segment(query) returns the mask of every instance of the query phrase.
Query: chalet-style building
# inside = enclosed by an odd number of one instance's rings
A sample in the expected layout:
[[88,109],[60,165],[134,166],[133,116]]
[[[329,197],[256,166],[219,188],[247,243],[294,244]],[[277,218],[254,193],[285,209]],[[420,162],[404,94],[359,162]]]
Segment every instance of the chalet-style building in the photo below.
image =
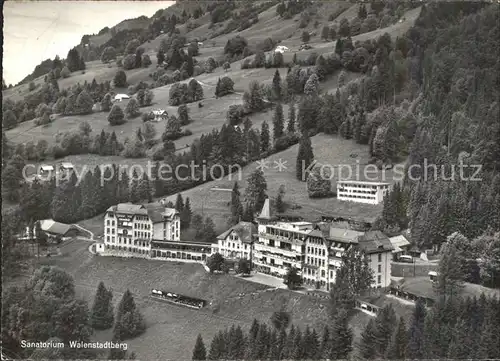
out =
[[217,237],[219,243],[212,245],[212,253],[219,253],[226,258],[231,259],[252,259],[253,239],[254,236],[257,231],[257,227],[253,223],[241,221]]

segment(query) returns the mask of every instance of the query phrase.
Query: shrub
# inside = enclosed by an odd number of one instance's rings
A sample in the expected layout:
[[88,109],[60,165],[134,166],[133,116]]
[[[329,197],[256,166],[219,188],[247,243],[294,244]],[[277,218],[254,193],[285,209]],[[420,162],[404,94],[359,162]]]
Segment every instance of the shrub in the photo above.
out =
[[29,91],[32,91],[36,89],[36,86],[34,82],[32,80],[29,84]]
[[108,115],[108,122],[112,125],[120,125],[125,123],[125,115],[123,111],[120,106],[115,104],[111,109],[111,110]]
[[129,70],[135,68],[136,64],[136,55],[134,54],[129,54],[123,58],[123,68],[127,70]]
[[92,113],[93,101],[93,100],[87,91],[83,90],[78,96],[76,100],[76,112],[79,114],[88,114]]
[[237,125],[241,123],[243,119],[244,111],[243,105],[239,104],[237,105],[231,105],[228,110],[226,114],[227,121],[229,125]]
[[126,107],[125,112],[128,118],[133,118],[137,117],[140,113],[139,109],[139,105],[136,99],[135,98],[131,98],[133,99],[130,99]]
[[52,114],[52,110],[48,105],[44,103],[40,103],[37,107],[35,111],[35,116],[39,118],[41,118],[46,112],[49,116],[50,115]]
[[279,152],[287,149],[293,145],[297,144],[299,142],[299,138],[298,134],[294,133],[290,133],[292,134],[287,134],[277,139],[274,144],[274,148],[276,152]]
[[101,55],[101,60],[103,63],[107,63],[111,61],[116,59],[116,51],[114,47],[110,46],[109,46],[107,47],[106,47]]
[[234,83],[231,78],[230,78],[226,76],[219,80],[216,89],[216,96],[219,97],[232,93],[234,91],[233,86],[234,88]]
[[269,38],[267,38],[257,45],[257,49],[263,52],[267,52],[273,50],[274,46],[276,45],[275,41],[271,38],[267,37]]
[[228,40],[224,48],[224,54],[229,54],[230,56],[239,55],[243,53],[244,49],[248,46],[248,42],[245,38],[238,35],[238,36],[232,38]]
[[199,100],[203,99],[203,88],[199,82],[195,79],[191,79],[189,82],[188,87],[188,96],[189,100],[195,102]]
[[140,44],[139,40],[135,39],[133,39],[127,43],[125,51],[126,54],[135,54],[136,51]]
[[145,54],[141,56],[143,57],[142,58],[141,63],[142,67],[149,67],[152,63],[151,59],[150,59],[149,55]]
[[217,65],[215,61],[212,57],[209,57],[205,63],[205,72],[210,73],[211,73],[216,69]]
[[68,78],[71,74],[71,73],[67,66],[65,66],[61,71],[61,77],[64,78]]
[[127,79],[126,74],[123,70],[119,70],[115,75],[114,80],[113,78],[114,86],[117,87],[122,87],[122,88],[127,86]]
[[101,110],[104,111],[110,111],[112,104],[111,94],[110,93],[106,93],[101,102]]

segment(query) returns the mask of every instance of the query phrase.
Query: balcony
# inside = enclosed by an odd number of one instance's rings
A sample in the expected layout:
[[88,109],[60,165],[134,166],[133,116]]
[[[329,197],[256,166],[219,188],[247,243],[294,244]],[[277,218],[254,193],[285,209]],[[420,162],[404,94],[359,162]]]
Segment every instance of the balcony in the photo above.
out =
[[276,235],[271,234],[263,232],[259,232],[259,236],[267,239],[286,242],[292,244],[303,244],[305,241],[305,239],[303,240],[296,238],[292,238]]
[[285,262],[294,263],[300,263],[303,261],[300,259],[298,259],[294,257],[287,257],[279,254],[267,252],[268,251],[255,251],[254,255],[256,256],[254,257],[264,257],[277,259],[281,260]]
[[254,243],[255,247],[255,251],[264,251],[279,254],[283,254],[281,255],[294,258],[298,255],[302,255],[302,253],[291,250],[281,248],[277,247],[273,247],[265,244],[261,242],[256,242]]
[[[288,270],[289,267],[286,267],[282,265],[277,264],[273,264],[265,261],[261,261],[260,259],[254,259],[253,262],[256,265],[271,267],[278,269],[284,270]],[[294,266],[299,270],[303,269],[302,268],[302,263],[300,263],[297,265]]]

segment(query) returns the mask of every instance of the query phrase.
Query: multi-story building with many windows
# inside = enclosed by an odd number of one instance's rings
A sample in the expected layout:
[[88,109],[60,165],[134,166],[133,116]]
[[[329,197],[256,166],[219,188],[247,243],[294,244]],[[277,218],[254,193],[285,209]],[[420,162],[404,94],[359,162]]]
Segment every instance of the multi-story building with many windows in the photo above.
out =
[[383,202],[384,197],[390,189],[390,183],[378,182],[356,181],[345,180],[347,181],[337,181],[337,199],[344,201],[348,201],[371,204],[379,204]]
[[192,261],[197,262],[204,262],[211,252],[211,244],[193,241],[181,241],[179,212],[172,208],[166,208],[162,204],[154,203],[139,205],[128,203],[123,203],[111,207],[106,211],[104,222],[104,242],[96,247],[101,254],[128,257],[141,257],[150,259]]
[[341,259],[343,252],[356,243],[357,238],[364,233],[346,229],[333,228],[326,223],[316,225],[314,230],[309,234],[306,244],[306,253],[303,277],[304,283],[308,286],[322,289],[329,290],[336,280],[336,271],[341,267]]
[[150,256],[151,252],[151,244],[153,240],[168,241],[180,241],[180,219],[179,214],[175,209],[167,208],[155,203],[141,205],[137,205],[129,203],[123,203],[111,207],[107,210],[104,219],[104,250],[126,252],[132,255]]
[[291,266],[298,269],[307,287],[330,290],[336,279],[336,272],[341,267],[343,253],[351,247],[358,247],[364,251],[368,257],[371,267],[374,272],[373,287],[389,287],[391,270],[390,264],[391,260],[392,245],[388,237],[380,232],[359,232],[352,230],[335,228],[324,222],[317,224],[306,222],[281,222],[272,216],[269,201],[267,199],[258,219],[258,231],[254,245],[253,262],[256,271],[282,278]]
[[269,199],[266,200],[261,213],[258,218],[258,233],[254,245],[253,265],[257,271],[273,275],[282,278],[290,267],[294,267],[301,271],[304,260],[305,252],[304,253],[306,237],[311,230],[312,232],[312,223],[306,222],[279,222],[276,218],[271,215],[271,209]]

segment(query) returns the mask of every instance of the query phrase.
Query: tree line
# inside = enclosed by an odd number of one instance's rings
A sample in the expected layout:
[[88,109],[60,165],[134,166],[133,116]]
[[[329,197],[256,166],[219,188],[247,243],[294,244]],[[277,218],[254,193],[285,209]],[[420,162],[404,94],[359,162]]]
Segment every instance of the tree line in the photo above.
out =
[[[2,299],[2,345],[5,350],[25,358],[42,359],[95,359],[98,355],[94,349],[74,348],[69,347],[69,341],[90,342],[94,330],[104,330],[113,327],[113,342],[118,343],[136,337],[144,332],[146,327],[142,316],[137,308],[132,294],[128,290],[123,294],[115,314],[113,304],[113,293],[100,282],[97,289],[93,306],[89,309],[87,302],[76,298],[74,281],[72,277],[60,268],[56,267],[43,266],[35,271],[33,275],[22,287],[14,286],[6,290]],[[64,342],[65,348],[22,348],[22,341],[33,342]],[[135,354],[126,355],[124,350],[111,349],[108,355],[108,359],[135,359]]]

